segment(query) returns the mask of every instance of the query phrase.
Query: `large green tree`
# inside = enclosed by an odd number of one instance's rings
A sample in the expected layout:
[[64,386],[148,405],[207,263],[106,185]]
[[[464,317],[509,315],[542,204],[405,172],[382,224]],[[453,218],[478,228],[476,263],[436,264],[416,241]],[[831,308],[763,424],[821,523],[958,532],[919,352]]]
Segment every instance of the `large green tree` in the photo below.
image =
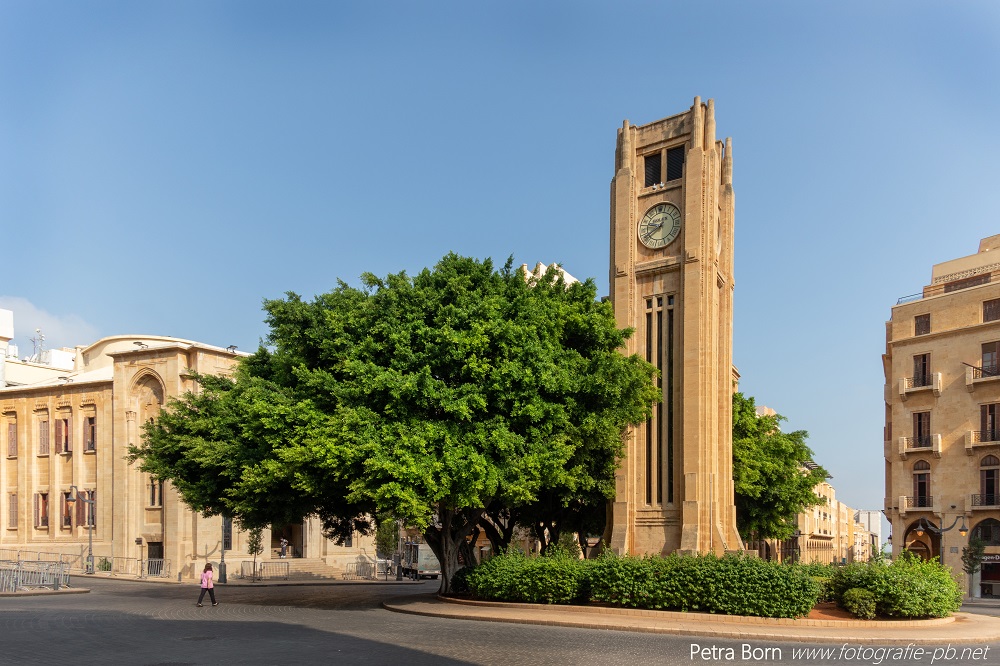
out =
[[733,464],[735,499],[738,531],[745,540],[760,539],[784,539],[790,537],[796,529],[796,516],[806,508],[820,504],[826,501],[814,492],[815,486],[829,477],[825,469],[811,464],[812,452],[805,442],[808,435],[805,431],[781,432],[780,425],[785,418],[780,415],[757,415],[754,398],[735,391],[733,398]]
[[203,392],[172,402],[159,421],[147,426],[144,443],[132,453],[145,470],[174,482],[183,497],[198,510],[229,513],[250,525],[295,515],[320,514],[331,533],[367,527],[362,515],[391,515],[419,528],[443,567],[442,589],[447,591],[460,551],[491,505],[518,510],[543,503],[569,506],[595,494],[612,494],[614,470],[623,453],[622,434],[628,425],[643,422],[658,394],[651,380],[656,369],[638,357],[619,353],[629,332],[617,329],[610,306],[597,300],[593,281],[565,285],[555,270],[529,285],[522,272],[450,254],[417,275],[363,276],[361,290],[344,284],[308,303],[295,294],[264,302],[271,331],[265,346],[241,364],[233,379],[202,378]]

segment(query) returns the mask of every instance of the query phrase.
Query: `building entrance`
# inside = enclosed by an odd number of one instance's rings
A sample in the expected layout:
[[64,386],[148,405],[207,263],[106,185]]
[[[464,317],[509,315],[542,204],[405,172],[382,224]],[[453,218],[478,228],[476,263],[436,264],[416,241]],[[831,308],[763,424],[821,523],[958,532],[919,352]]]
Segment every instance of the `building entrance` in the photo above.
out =
[[282,526],[272,526],[271,549],[271,554],[272,558],[276,559],[280,558],[282,543],[281,545],[282,538],[288,541],[285,558],[290,558],[294,557],[299,558],[303,557],[304,546],[303,533],[303,525],[299,523]]

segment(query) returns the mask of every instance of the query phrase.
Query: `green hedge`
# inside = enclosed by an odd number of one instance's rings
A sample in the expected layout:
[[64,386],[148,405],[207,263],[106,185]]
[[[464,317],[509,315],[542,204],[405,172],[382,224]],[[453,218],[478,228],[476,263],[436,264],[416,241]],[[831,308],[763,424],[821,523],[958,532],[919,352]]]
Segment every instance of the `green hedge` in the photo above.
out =
[[560,555],[540,557],[527,557],[516,550],[507,554],[494,557],[469,572],[465,578],[470,590],[478,597],[486,599],[533,603],[564,604],[587,601],[589,594],[589,570],[591,562],[573,559]]
[[845,594],[854,587],[870,591],[875,596],[877,614],[893,617],[917,618],[926,617],[946,617],[961,607],[961,590],[948,569],[942,566],[937,559],[925,561],[905,551],[900,557],[888,565],[879,560],[863,563],[852,563],[837,570],[831,578],[830,585],[833,597],[841,606],[846,608]]
[[541,603],[568,603],[592,600],[619,606],[648,609],[694,610],[715,613],[772,617],[794,617],[808,614],[816,602],[820,590],[805,570],[745,556],[699,556],[637,557],[605,555],[597,560],[579,560],[567,557],[528,557],[516,553],[494,557],[467,575],[468,586],[476,596],[487,599]]
[[877,614],[877,603],[875,595],[868,590],[861,588],[849,588],[842,596],[843,607],[857,617],[863,619],[874,619]]

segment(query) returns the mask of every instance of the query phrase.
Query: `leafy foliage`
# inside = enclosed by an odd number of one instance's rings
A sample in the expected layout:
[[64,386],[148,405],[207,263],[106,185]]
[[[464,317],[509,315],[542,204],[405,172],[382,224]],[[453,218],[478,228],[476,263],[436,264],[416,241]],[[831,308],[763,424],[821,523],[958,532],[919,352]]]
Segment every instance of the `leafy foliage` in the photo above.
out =
[[773,617],[794,617],[807,614],[815,604],[818,590],[804,570],[754,558],[737,556],[677,556],[622,557],[607,553],[596,560],[581,560],[561,555],[529,558],[517,552],[492,558],[469,574],[468,581],[473,592],[481,598],[538,603],[568,603],[590,599],[618,606],[649,609],[693,611]]
[[986,546],[985,542],[977,536],[973,535],[969,541],[969,545],[963,548],[961,557],[963,565],[963,571],[970,575],[977,573],[981,568]]
[[319,514],[329,534],[344,536],[352,530],[370,531],[367,515],[392,515],[420,530],[443,566],[442,591],[447,591],[463,545],[490,506],[511,511],[584,507],[614,495],[614,472],[623,453],[622,434],[626,426],[644,421],[658,395],[651,379],[656,369],[638,357],[619,353],[629,331],[617,329],[611,307],[597,300],[594,281],[565,285],[555,270],[530,286],[519,271],[449,254],[434,267],[416,275],[362,276],[363,289],[340,286],[308,303],[290,292],[285,299],[264,301],[270,332],[267,346],[242,362],[233,379],[198,377],[202,391],[172,402],[158,422],[146,426],[143,444],[130,451],[143,470],[174,482],[182,496],[194,509],[209,513],[225,511],[247,525],[291,522],[311,513]]
[[804,430],[785,433],[780,430],[781,415],[757,415],[754,398],[736,392],[733,396],[733,466],[737,527],[744,539],[785,539],[793,535],[797,515],[805,509],[825,501],[813,491],[817,484],[825,480],[829,474],[821,467],[806,469],[803,464],[811,460],[812,452],[805,443],[807,434]]
[[961,590],[948,569],[941,565],[937,558],[926,561],[904,550],[901,556],[888,565],[878,561],[851,563],[837,570],[832,577],[830,584],[834,597],[840,605],[845,606],[844,597],[848,590],[859,587],[875,595],[877,614],[893,617],[919,618],[924,617],[946,617],[961,606]]
[[844,608],[857,617],[863,619],[873,619],[877,616],[876,603],[876,597],[871,591],[861,588],[851,588],[843,594],[842,604]]

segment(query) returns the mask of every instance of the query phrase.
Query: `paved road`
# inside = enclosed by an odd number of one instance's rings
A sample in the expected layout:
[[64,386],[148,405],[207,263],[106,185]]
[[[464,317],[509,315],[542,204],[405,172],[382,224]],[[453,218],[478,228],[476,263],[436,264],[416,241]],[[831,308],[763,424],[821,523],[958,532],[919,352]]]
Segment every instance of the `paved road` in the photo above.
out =
[[[743,642],[620,632],[441,619],[393,613],[379,607],[383,599],[411,593],[436,591],[436,580],[418,584],[346,584],[326,586],[254,587],[218,586],[219,607],[195,607],[198,587],[86,578],[90,594],[0,598],[0,664],[115,664],[176,666],[202,664],[372,664],[402,666],[477,664],[505,666],[524,665],[692,664],[697,663],[754,664],[875,664],[879,656],[835,652],[830,658],[794,659],[792,649],[832,647],[747,641],[755,653],[743,660]],[[930,664],[930,658],[898,660],[883,652],[882,664]],[[989,658],[974,663],[1000,664],[1000,645],[991,646]],[[692,658],[692,642],[711,651]]]

